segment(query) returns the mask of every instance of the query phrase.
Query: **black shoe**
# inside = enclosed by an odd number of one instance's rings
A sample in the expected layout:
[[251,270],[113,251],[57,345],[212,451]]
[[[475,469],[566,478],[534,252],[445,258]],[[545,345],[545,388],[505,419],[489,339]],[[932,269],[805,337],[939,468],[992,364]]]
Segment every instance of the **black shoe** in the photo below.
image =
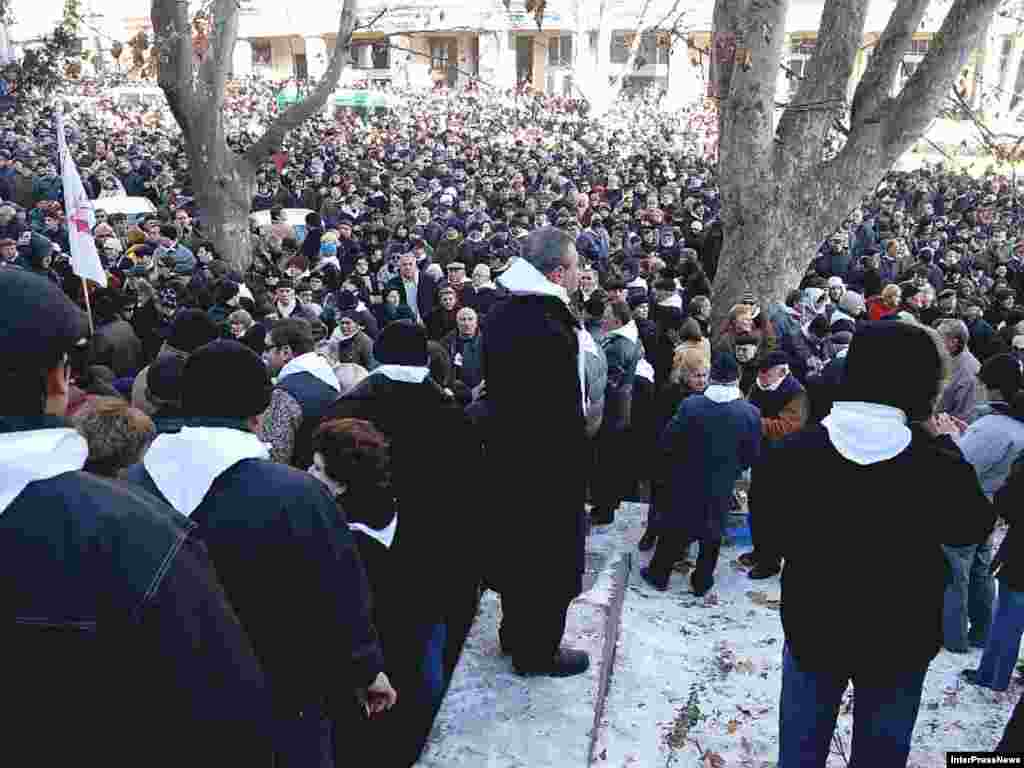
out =
[[599,507],[595,507],[591,509],[590,520],[592,525],[603,526],[613,524],[616,510]]
[[645,552],[653,549],[656,544],[658,535],[649,530],[647,530],[639,541],[638,546],[639,551]]
[[705,583],[698,584],[691,579],[691,586],[693,594],[697,597],[702,597],[710,591],[714,585],[714,578]]
[[649,585],[655,589],[663,592],[668,590],[668,583],[667,581],[663,583],[656,581],[650,572],[649,567],[643,567],[640,571],[641,578]]
[[737,559],[740,565],[749,568],[754,568],[757,564],[756,551],[750,551],[739,556]]
[[522,676],[568,677],[584,673],[589,669],[590,661],[589,655],[585,652],[562,647],[548,663],[537,666],[532,665],[524,666],[518,665],[513,660],[513,667],[516,673]]
[[761,580],[770,578],[777,575],[781,572],[781,566],[773,563],[770,564],[758,562],[748,573],[748,578],[755,580]]

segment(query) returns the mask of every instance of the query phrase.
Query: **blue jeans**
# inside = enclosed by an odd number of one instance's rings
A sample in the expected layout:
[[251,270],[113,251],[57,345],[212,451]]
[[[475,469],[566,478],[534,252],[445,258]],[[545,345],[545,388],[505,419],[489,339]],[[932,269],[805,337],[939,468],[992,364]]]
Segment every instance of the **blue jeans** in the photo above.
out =
[[447,626],[443,623],[432,625],[426,639],[423,661],[423,677],[427,692],[435,713],[442,702],[445,685],[445,655],[447,639]]
[[944,645],[949,651],[966,652],[971,646],[985,648],[991,622],[994,599],[994,587],[993,578],[989,570],[992,558],[991,539],[982,544],[959,547],[943,546],[944,552],[952,573],[952,583],[947,586],[944,597],[943,626]]
[[[885,677],[853,674],[855,708],[853,735],[849,768],[904,768],[909,754],[911,738],[919,707],[927,664],[920,669],[904,671]],[[787,646],[784,650],[782,690],[780,704],[780,751],[778,768],[825,768],[841,701],[851,676],[846,674],[804,672],[799,669]]]
[[1024,633],[1024,592],[1017,592],[1009,589],[1001,581],[999,590],[997,606],[988,640],[977,674],[976,680],[978,684],[1004,692],[1008,687],[1017,664],[1021,638]]

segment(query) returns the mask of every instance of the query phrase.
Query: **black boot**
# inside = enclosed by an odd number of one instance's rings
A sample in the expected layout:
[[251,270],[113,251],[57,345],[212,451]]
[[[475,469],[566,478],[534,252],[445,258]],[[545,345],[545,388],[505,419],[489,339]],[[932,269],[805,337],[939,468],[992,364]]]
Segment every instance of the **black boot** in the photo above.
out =
[[585,652],[562,647],[550,661],[540,664],[528,664],[520,665],[513,659],[513,667],[517,674],[524,676],[568,677],[584,673],[589,668],[590,660],[589,655]]

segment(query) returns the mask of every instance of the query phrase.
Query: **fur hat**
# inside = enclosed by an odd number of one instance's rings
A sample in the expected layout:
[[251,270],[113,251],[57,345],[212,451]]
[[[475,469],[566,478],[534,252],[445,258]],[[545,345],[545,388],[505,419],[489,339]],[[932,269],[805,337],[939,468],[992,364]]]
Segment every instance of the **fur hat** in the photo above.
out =
[[719,352],[713,359],[710,371],[710,378],[713,382],[726,384],[738,381],[740,378],[739,366],[735,358],[731,353],[725,352]]
[[387,325],[381,332],[374,344],[373,351],[374,358],[382,364],[392,364],[412,366],[428,366],[427,338],[425,332],[419,325],[405,320],[398,320]]
[[232,340],[218,339],[195,350],[185,365],[182,378],[182,408],[188,416],[247,419],[260,414],[269,406],[272,389],[270,376],[261,358],[251,348]]
[[[904,411],[910,421],[920,421],[931,417],[934,402],[947,372],[948,362],[934,333],[923,327],[912,323],[890,320],[884,320],[864,326],[854,337],[847,356],[843,399],[889,405]],[[887,375],[895,361],[899,362],[900,372],[898,376]]]
[[205,312],[195,309],[191,309],[183,311],[175,317],[166,343],[175,349],[188,354],[200,347],[216,339],[220,336],[219,330],[216,324]]

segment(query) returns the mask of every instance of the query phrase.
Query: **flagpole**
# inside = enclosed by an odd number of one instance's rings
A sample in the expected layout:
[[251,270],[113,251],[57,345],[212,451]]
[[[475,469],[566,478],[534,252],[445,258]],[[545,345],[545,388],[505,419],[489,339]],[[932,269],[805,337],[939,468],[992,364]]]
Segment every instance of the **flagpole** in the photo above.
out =
[[93,318],[91,310],[88,286],[88,280],[85,278],[81,278],[83,290],[84,301],[88,319],[90,336],[92,336],[94,332]]

